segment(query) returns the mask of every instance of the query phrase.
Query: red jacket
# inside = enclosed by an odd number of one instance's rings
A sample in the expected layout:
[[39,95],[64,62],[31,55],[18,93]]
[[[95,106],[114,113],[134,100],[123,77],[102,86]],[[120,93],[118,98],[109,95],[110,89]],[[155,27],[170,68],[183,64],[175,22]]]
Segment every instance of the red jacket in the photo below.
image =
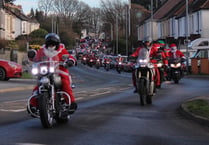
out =
[[138,57],[140,49],[144,48],[142,47],[138,47],[136,50],[131,56],[136,57]]
[[[71,56],[65,48],[63,44],[60,44],[60,45],[57,51],[57,55],[52,58],[54,60],[60,61],[58,62],[64,61],[62,58],[62,57],[64,54],[68,54],[69,55],[69,59],[73,61],[75,65],[75,58],[74,60],[73,56]],[[33,60],[33,61],[37,62],[48,59],[46,55],[45,54],[47,47],[46,49],[45,45],[43,45],[42,48],[39,49],[37,53],[37,54]],[[64,66],[60,66],[59,69],[64,72],[66,72],[63,74],[67,74],[65,73],[69,74],[68,71],[68,69],[63,67]],[[59,75],[63,75],[62,73]]]
[[[175,52],[177,59],[178,57],[181,58],[186,56],[180,51],[180,50],[176,50],[176,52]],[[168,53],[169,58],[174,58],[175,57],[173,53],[170,51]]]
[[118,62],[122,62],[123,61],[123,57],[119,57],[121,58],[117,57],[116,60]]

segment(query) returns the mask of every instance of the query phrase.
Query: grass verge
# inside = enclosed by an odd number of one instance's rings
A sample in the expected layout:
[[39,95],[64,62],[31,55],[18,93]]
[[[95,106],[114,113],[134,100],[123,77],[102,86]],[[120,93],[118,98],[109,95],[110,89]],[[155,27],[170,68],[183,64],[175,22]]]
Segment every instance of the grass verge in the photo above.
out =
[[189,110],[188,111],[198,116],[204,117],[208,119],[209,119],[209,102],[205,100],[200,99],[191,101],[185,103],[185,107]]
[[24,79],[32,79],[33,78],[32,74],[27,72],[23,72],[23,74],[21,78]]

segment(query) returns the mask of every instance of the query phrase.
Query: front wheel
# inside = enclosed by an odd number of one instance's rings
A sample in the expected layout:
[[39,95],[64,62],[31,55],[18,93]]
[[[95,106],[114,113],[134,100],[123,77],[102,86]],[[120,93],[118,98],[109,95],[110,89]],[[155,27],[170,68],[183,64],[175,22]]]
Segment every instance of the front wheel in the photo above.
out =
[[120,75],[121,71],[121,70],[118,66],[117,71]]
[[54,119],[52,104],[52,101],[50,97],[49,96],[48,92],[44,92],[43,95],[42,93],[38,100],[38,104],[40,116],[41,122],[44,128],[52,128],[55,120]]
[[152,104],[152,95],[148,95],[146,99],[146,103],[148,104]]
[[143,79],[142,79],[137,83],[139,83],[138,86],[138,90],[140,97],[140,103],[143,107],[145,104],[145,99],[147,95],[146,88],[145,80]]

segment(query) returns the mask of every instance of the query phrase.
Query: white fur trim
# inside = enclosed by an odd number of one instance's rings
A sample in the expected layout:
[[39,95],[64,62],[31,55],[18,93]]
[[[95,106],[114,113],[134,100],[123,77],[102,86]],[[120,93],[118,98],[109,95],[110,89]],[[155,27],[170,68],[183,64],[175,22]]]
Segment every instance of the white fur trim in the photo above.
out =
[[75,65],[75,60],[71,58],[68,59],[72,61],[73,61],[73,65]]

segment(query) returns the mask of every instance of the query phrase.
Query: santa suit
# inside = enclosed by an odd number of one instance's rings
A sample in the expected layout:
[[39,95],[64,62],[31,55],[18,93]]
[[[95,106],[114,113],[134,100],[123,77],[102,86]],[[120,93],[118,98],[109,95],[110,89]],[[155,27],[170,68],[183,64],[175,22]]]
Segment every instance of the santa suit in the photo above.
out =
[[[155,76],[154,75],[152,79],[154,80],[154,78],[156,78],[156,85],[159,86],[160,84],[160,76],[159,71],[156,65],[154,65],[155,67]],[[150,58],[155,57],[153,56],[157,56],[157,53],[158,49],[154,46],[153,46],[149,49],[151,49],[150,52]],[[145,48],[143,47],[138,47],[137,50],[130,56],[137,57],[138,57],[140,49]],[[132,81],[134,86],[136,87],[136,82],[135,73],[135,69],[132,73]],[[153,60],[152,58],[151,62],[153,63],[157,60]]]
[[[69,76],[69,72],[68,69],[62,66],[59,66],[59,73],[57,73],[61,76],[62,86],[61,85],[62,91],[63,91],[68,93],[70,97],[71,101],[71,102],[75,102],[75,99],[73,95],[72,89],[70,84],[71,84]],[[57,55],[53,57],[52,58],[52,59],[60,62],[65,61],[62,58],[62,57],[64,54],[68,54],[69,55],[69,59],[73,61],[75,65],[75,60],[68,52],[65,48],[63,44],[60,44],[58,50],[54,50],[57,52]],[[47,49],[44,44],[40,50],[38,50],[37,54],[33,60],[35,62],[39,62],[43,60],[44,59],[48,59],[46,55],[47,51]],[[31,101],[31,105],[36,106],[37,104],[37,100],[34,98],[32,98]],[[66,103],[69,103],[68,97],[64,95],[66,100]],[[37,89],[38,91],[38,86],[36,86],[33,91],[33,94]]]
[[[176,52],[172,53],[174,52],[169,51],[168,54],[169,58],[185,58],[185,56],[180,50],[176,50]],[[186,64],[182,63],[183,69],[184,71],[186,69],[185,65]]]
[[181,58],[186,56],[179,50],[176,50],[175,54],[174,52],[173,54],[170,50],[168,53],[169,58]]

